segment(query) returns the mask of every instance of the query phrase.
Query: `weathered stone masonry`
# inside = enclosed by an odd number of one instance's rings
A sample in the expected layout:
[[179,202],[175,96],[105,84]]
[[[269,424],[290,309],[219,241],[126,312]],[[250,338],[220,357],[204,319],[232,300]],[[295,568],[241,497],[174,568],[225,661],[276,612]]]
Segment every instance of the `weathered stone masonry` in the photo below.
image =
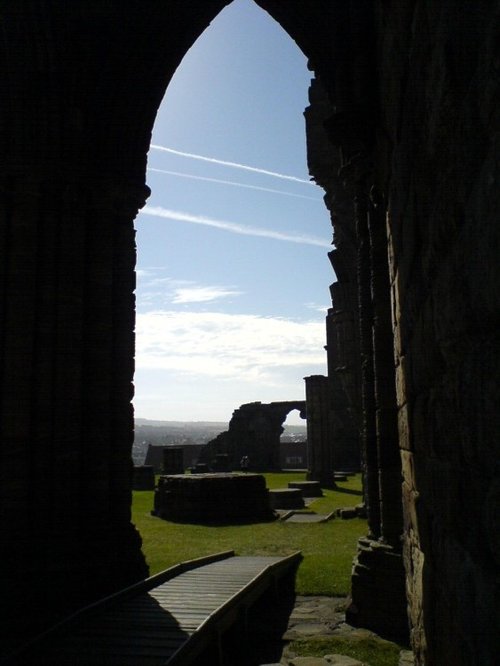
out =
[[[499,388],[499,132],[500,8],[498,0],[344,0],[257,0],[303,50],[327,101],[311,99],[311,111],[329,108],[321,153],[309,153],[311,173],[326,190],[325,201],[332,214],[336,248],[330,256],[337,273],[326,345],[338,345],[336,368],[361,439],[370,533],[360,545],[353,577],[353,615],[363,624],[391,616],[370,605],[379,592],[404,579],[411,638],[418,666],[482,666],[495,662],[498,613]],[[11,611],[4,625],[11,643],[82,604],[146,575],[139,538],[130,522],[134,317],[134,216],[146,198],[145,165],[153,121],[168,82],[188,49],[228,0],[164,0],[145,3],[87,0],[56,4],[27,0],[2,6],[0,93],[0,271],[0,438],[2,598]],[[28,591],[37,603],[18,605]],[[388,608],[403,622],[401,608]]]
[[[336,164],[317,157],[317,147],[328,143],[328,133],[334,111],[327,101],[319,81],[313,81],[310,93],[311,104],[306,113],[306,122],[310,171],[325,190],[334,229],[335,250],[330,253],[333,267],[337,267],[340,280],[331,286],[332,306],[327,318],[327,349],[330,391],[334,381],[342,383],[348,402],[340,403],[344,419],[356,426],[361,445],[365,500],[368,514],[369,535],[360,541],[352,581],[352,598],[347,615],[350,622],[368,627],[400,640],[406,640],[408,628],[401,543],[403,528],[401,492],[401,465],[398,446],[393,350],[384,208],[374,189],[372,166],[366,154],[358,153],[343,167],[340,153]],[[336,464],[338,437],[332,436],[330,444]],[[330,415],[338,413],[337,401],[333,400]]]
[[256,402],[244,404],[233,412],[228,429],[206,444],[200,452],[199,461],[212,466],[217,454],[227,455],[230,469],[235,470],[240,469],[240,462],[243,456],[249,456],[250,469],[260,471],[280,470],[280,436],[284,430],[282,426],[291,411],[298,410],[301,417],[305,418],[306,405],[304,401],[285,401],[281,402],[266,403]]

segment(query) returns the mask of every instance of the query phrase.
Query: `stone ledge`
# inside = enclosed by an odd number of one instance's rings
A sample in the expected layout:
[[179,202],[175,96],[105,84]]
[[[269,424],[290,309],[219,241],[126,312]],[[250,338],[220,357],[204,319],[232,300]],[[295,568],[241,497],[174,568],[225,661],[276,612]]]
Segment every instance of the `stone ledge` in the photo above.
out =
[[288,489],[299,489],[302,491],[303,497],[322,497],[323,495],[322,489],[319,481],[293,481],[288,483]]
[[272,509],[300,509],[305,507],[302,491],[297,488],[286,488],[282,489],[273,489],[268,491],[269,495],[269,502]]

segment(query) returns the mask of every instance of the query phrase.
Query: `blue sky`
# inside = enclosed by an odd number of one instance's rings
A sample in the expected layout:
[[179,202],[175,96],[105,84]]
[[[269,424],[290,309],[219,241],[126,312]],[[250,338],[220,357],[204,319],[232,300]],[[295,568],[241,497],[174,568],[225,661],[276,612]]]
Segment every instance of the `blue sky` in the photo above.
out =
[[[157,116],[148,159],[147,182],[153,193],[136,220],[138,256],[135,399],[135,416],[154,419],[227,421],[242,402],[304,399],[305,375],[326,373],[324,316],[329,303],[328,285],[335,279],[327,255],[332,236],[322,190],[311,182],[307,171],[304,115],[311,76],[302,53],[283,29],[251,0],[234,0],[212,23],[186,55],[169,86]],[[287,422],[301,422],[295,412]]]

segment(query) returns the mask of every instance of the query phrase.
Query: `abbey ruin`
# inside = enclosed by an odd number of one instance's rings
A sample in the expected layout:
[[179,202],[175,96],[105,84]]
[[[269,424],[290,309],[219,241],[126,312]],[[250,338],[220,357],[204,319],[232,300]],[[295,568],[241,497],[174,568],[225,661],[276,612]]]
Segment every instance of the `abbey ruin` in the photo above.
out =
[[[344,405],[335,428],[358,440],[364,467],[369,533],[360,541],[353,576],[348,621],[380,631],[409,632],[417,666],[489,666],[497,658],[499,538],[499,290],[500,6],[497,0],[255,0],[288,34],[307,57],[313,79],[306,119],[309,170],[323,190],[332,221],[334,247],[329,255],[337,277],[327,320],[328,390],[340,396]],[[171,77],[191,45],[230,0],[80,0],[49,2],[11,0],[2,5],[1,136],[1,415],[2,599],[9,612],[2,626],[10,643],[25,639],[81,606],[148,576],[140,538],[130,520],[133,423],[135,245],[133,220],[150,193],[145,183],[146,161],[155,115]]]
[[282,426],[290,412],[296,409],[300,412],[301,417],[305,419],[305,401],[286,401],[264,404],[257,402],[244,404],[234,411],[227,431],[221,433],[203,447],[199,461],[209,464],[220,454],[227,456],[229,469],[239,469],[241,459],[245,456],[249,458],[250,469],[259,470],[277,470],[281,469],[279,447],[281,434],[283,430]]

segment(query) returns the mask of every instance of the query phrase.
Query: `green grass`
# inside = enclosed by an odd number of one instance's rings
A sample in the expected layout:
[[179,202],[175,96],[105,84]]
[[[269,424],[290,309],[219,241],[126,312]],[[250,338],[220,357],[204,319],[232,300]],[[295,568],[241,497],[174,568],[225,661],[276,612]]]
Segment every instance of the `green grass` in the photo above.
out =
[[292,481],[304,481],[306,478],[306,472],[296,471],[289,472],[264,473],[267,488],[271,489],[282,488],[286,488],[288,483]]
[[[226,550],[233,550],[239,555],[286,555],[300,549],[304,558],[297,573],[296,592],[302,595],[320,595],[343,596],[349,593],[352,561],[356,551],[357,538],[366,534],[366,521],[359,519],[345,521],[337,519],[321,524],[299,524],[276,522],[233,526],[204,526],[169,522],[149,515],[153,505],[153,491],[134,491],[132,519],[143,539],[143,550],[152,575],[179,562]],[[348,506],[359,503],[360,496],[340,492],[324,490],[325,497],[317,499],[309,508],[319,513],[327,513],[340,506]],[[286,472],[278,474],[265,474],[268,488],[287,487],[288,481],[304,479],[304,472]],[[360,480],[359,476],[339,485],[355,491],[360,489]]]
[[290,643],[290,650],[299,656],[322,656],[328,654],[340,654],[352,657],[371,666],[397,666],[399,661],[399,655],[401,647],[394,643],[379,638],[364,636],[358,637],[352,636],[347,637],[339,636],[338,637],[302,639]]

